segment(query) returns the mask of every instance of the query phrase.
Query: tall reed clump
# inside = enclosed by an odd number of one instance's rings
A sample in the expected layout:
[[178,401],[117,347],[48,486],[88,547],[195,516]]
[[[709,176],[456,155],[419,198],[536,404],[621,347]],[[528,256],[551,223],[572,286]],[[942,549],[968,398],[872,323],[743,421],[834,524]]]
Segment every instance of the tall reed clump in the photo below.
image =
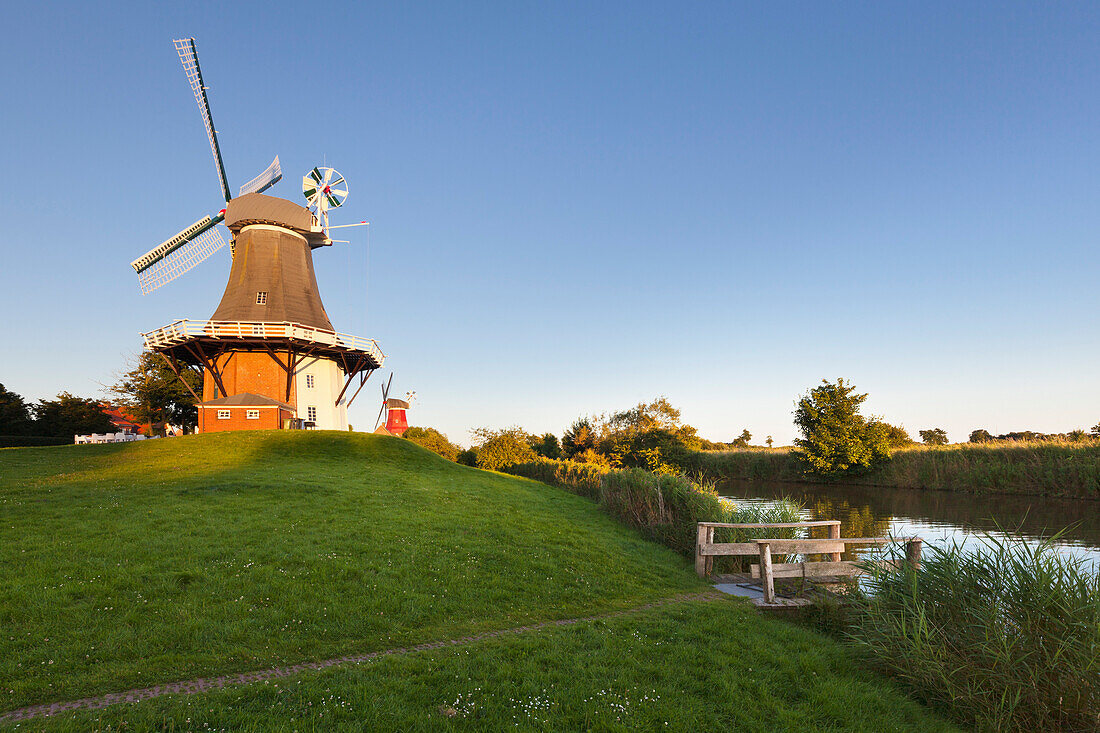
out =
[[[662,543],[685,555],[692,556],[695,551],[698,522],[796,522],[801,518],[801,509],[796,503],[786,500],[767,504],[737,505],[719,496],[715,483],[674,474],[657,474],[637,468],[620,470],[587,464],[541,458],[536,461],[508,466],[503,471],[560,487],[594,500],[610,515],[626,525],[636,528],[649,538]],[[724,538],[720,541],[741,541]],[[783,536],[790,536],[790,529]]]
[[983,548],[963,550],[959,545],[927,548],[919,570],[906,565],[899,571],[873,570],[868,579],[866,606],[858,613],[849,637],[884,670],[911,688],[915,694],[963,722],[985,731],[1100,731],[1100,578],[1046,543],[1033,545],[986,535]]

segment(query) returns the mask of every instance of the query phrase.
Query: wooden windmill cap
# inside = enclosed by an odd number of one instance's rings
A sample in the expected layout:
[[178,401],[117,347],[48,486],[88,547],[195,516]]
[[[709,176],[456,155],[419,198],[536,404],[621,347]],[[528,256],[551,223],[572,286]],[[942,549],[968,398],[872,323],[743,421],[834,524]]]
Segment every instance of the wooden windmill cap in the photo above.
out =
[[224,224],[236,235],[242,227],[252,224],[264,224],[284,227],[305,237],[313,249],[325,245],[325,236],[319,229],[315,230],[313,214],[307,209],[288,200],[256,193],[251,193],[234,198],[227,204]]

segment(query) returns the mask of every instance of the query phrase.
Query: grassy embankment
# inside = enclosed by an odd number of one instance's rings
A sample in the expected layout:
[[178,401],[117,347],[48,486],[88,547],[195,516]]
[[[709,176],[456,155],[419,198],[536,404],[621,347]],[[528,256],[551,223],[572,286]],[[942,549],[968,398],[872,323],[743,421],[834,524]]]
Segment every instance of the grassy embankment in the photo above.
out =
[[[974,493],[1004,493],[1090,499],[1100,499],[1100,442],[1037,441],[1033,442],[1001,442],[939,446],[918,445],[897,449],[884,465],[872,472],[848,479],[850,483],[910,488],[947,490]],[[753,450],[700,452],[693,455],[690,468],[715,476],[736,479],[791,481],[805,481],[788,449],[751,449]]]
[[[351,434],[270,432],[200,436],[142,443],[0,450],[0,712],[35,703],[65,700],[171,681],[377,651],[551,620],[605,614],[703,588],[683,557],[614,522],[588,500],[535,482],[458,466],[401,440]],[[196,696],[177,696],[34,721],[33,729],[146,728],[329,729],[342,724],[371,728],[521,727],[690,728],[699,720],[747,729],[931,730],[948,727],[925,709],[903,698],[889,683],[856,667],[836,643],[806,630],[759,617],[735,599],[667,605],[639,613],[401,656]]]

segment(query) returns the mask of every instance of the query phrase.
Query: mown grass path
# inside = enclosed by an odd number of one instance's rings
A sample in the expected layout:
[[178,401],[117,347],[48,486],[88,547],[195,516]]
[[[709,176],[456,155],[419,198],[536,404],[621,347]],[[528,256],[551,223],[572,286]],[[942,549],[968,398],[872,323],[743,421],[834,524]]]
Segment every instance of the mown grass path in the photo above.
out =
[[613,613],[578,618],[564,619],[511,628],[452,639],[424,643],[408,647],[393,648],[365,654],[340,657],[319,661],[272,668],[245,673],[179,681],[70,701],[30,706],[0,714],[0,722],[8,723],[50,716],[70,711],[100,709],[111,705],[139,702],[167,695],[192,695],[228,687],[293,676],[304,672],[320,670],[341,665],[354,664],[386,656],[401,655],[475,643],[489,639],[541,630],[546,628],[570,626],[599,619],[610,619],[675,603],[716,600],[725,596],[715,591],[681,595]]

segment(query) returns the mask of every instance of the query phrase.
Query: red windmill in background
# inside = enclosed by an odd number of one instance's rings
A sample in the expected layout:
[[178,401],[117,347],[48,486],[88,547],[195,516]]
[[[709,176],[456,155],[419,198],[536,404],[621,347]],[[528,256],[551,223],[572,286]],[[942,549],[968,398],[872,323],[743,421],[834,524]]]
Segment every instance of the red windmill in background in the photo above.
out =
[[[408,428],[406,412],[409,408],[415,396],[415,392],[407,392],[405,399],[388,398],[388,393],[393,377],[392,371],[389,379],[382,387],[382,405],[377,418],[374,432],[401,436]],[[378,427],[384,413],[386,417],[384,428]]]

